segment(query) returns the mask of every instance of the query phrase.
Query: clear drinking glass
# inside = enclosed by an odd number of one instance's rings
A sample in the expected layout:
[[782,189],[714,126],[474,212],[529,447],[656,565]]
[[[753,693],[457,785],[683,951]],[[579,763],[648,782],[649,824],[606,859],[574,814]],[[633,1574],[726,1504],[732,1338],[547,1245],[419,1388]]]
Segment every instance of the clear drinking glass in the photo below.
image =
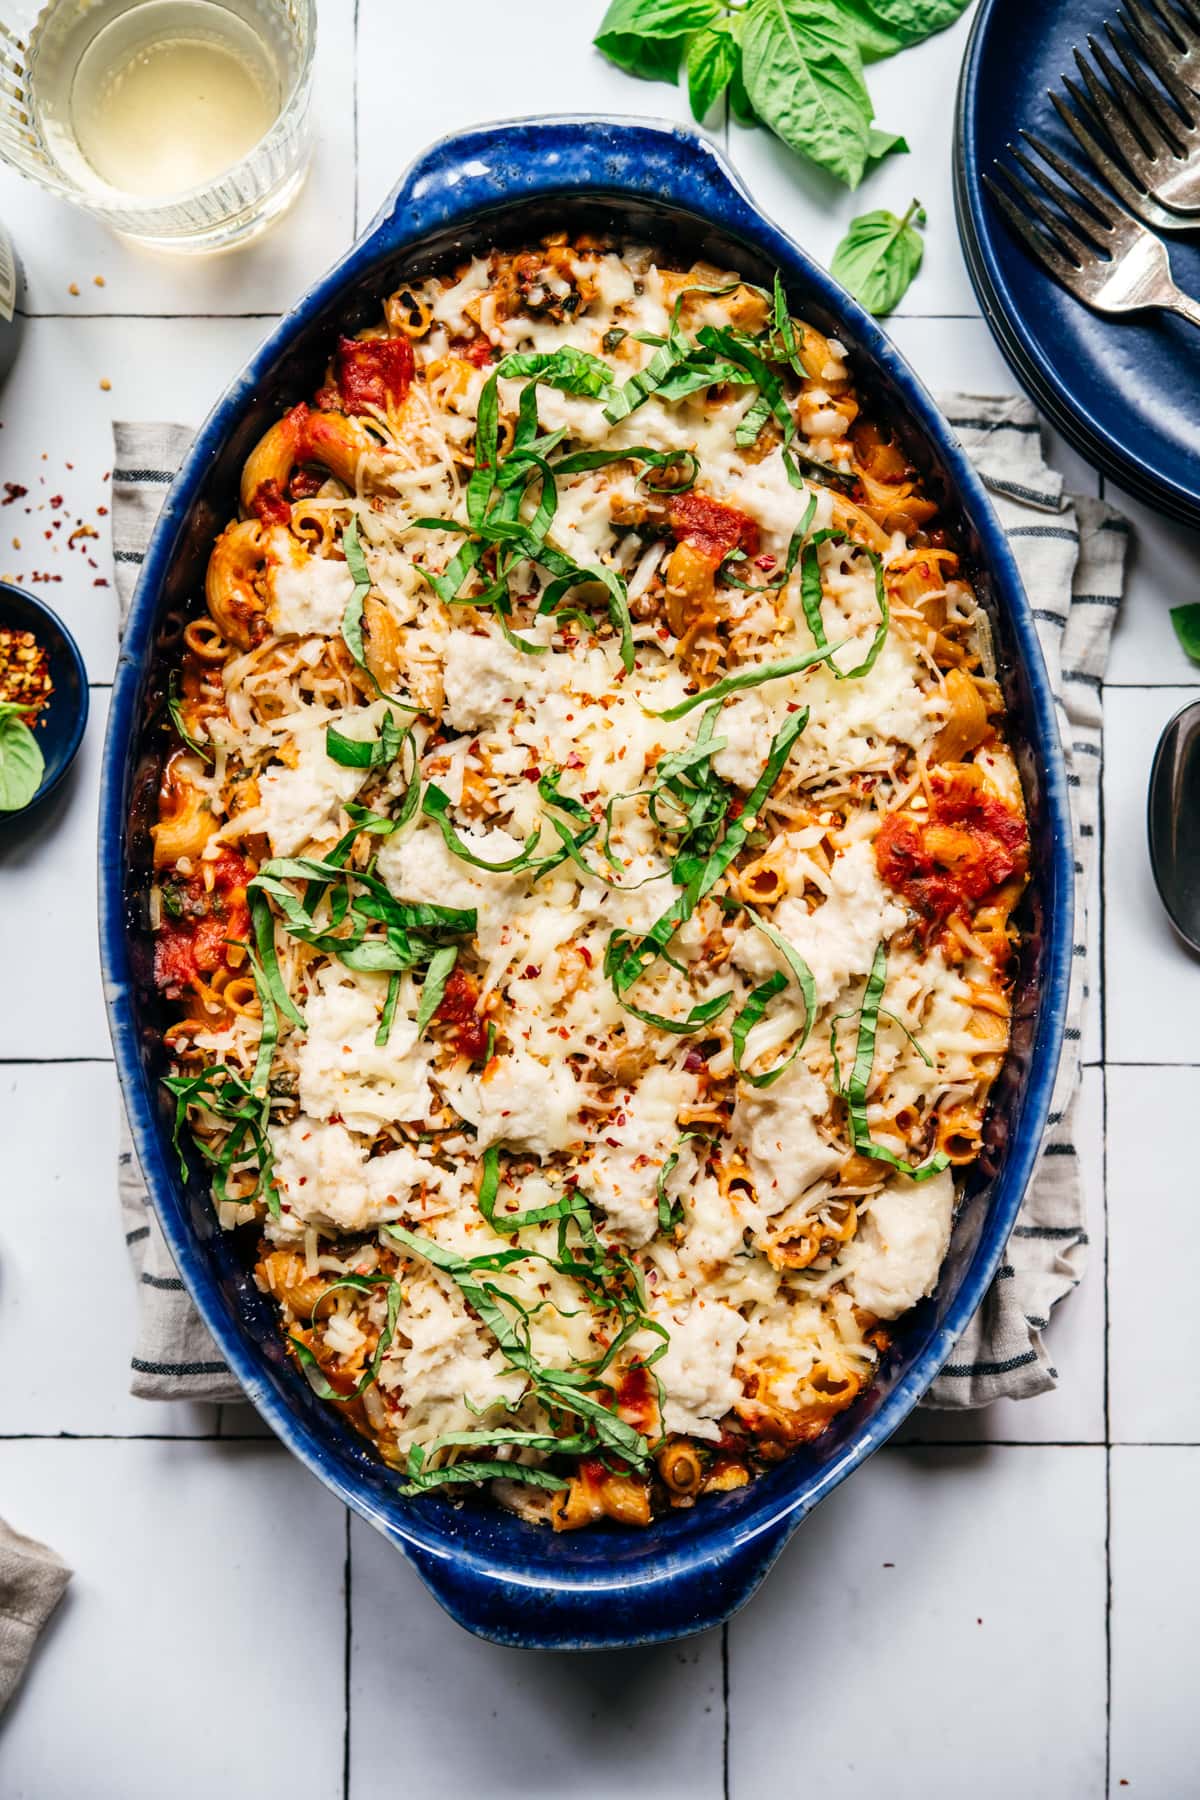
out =
[[259,233],[285,210],[303,185],[310,151],[310,106],[316,27],[315,0],[50,0],[38,11],[0,2],[0,158],[57,195],[87,210],[131,238],[156,247],[190,251],[222,250]]

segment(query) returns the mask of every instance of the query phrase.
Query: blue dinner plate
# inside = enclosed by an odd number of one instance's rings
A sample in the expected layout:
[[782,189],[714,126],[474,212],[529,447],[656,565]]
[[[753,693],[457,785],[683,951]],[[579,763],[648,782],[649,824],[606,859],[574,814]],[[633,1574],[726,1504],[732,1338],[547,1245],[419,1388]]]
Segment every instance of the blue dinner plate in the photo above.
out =
[[[997,342],[1020,382],[1065,436],[1086,458],[1152,506],[1200,526],[1200,334],[1185,321],[1158,311],[1105,319],[1071,296],[1036,263],[1010,229],[981,181],[1022,127],[1039,135],[1069,160],[1082,166],[1075,143],[1058,119],[1046,93],[1074,68],[1072,52],[1117,12],[1109,0],[981,0],[960,80],[955,140],[955,195],[959,226],[971,279]],[[1175,278],[1185,291],[1200,298],[1200,237],[1172,237],[1169,248]]]

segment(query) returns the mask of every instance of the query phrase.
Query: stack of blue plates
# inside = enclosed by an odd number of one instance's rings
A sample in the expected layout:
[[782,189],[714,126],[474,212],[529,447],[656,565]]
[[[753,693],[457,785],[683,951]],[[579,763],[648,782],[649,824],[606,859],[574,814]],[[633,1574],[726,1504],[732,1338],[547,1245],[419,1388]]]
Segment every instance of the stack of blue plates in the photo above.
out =
[[[1011,231],[981,181],[1023,126],[1082,168],[1080,153],[1046,97],[1065,72],[1075,73],[1072,52],[1116,13],[1115,0],[981,0],[960,80],[955,139],[955,199],[960,233],[972,282],[997,342],[1021,384],[1058,429],[1091,462],[1153,507],[1200,526],[1200,330],[1162,311],[1105,319],[1071,296],[1036,263]],[[1200,298],[1200,229],[1193,235],[1170,238],[1169,251],[1175,278],[1185,291]]]

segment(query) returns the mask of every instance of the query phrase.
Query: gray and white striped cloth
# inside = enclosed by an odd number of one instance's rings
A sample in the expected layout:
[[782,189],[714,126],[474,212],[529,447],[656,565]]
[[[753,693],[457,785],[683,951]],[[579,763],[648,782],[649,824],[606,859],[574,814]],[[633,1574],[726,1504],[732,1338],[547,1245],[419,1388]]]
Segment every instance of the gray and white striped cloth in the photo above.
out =
[[[1085,905],[1095,841],[1102,735],[1101,684],[1123,586],[1129,527],[1102,501],[1064,496],[1062,477],[1043,462],[1037,414],[1023,398],[950,395],[940,402],[992,495],[1029,592],[1059,711],[1075,815],[1077,896],[1076,945],[1066,1046],[1043,1153],[997,1278],[924,1404],[955,1409],[982,1407],[1001,1397],[1024,1398],[1054,1388],[1058,1379],[1042,1337],[1053,1307],[1080,1281],[1088,1242],[1081,1174],[1073,1133],[1079,1089],[1082,1015],[1094,962]],[[180,1283],[136,1165],[127,1127],[123,1125],[118,1184],[126,1234],[139,1283],[140,1306],[131,1391],[148,1399],[237,1400],[241,1392]],[[113,528],[117,589],[123,614],[129,604],[152,525],[192,435],[187,427],[165,424],[118,423],[114,425]]]

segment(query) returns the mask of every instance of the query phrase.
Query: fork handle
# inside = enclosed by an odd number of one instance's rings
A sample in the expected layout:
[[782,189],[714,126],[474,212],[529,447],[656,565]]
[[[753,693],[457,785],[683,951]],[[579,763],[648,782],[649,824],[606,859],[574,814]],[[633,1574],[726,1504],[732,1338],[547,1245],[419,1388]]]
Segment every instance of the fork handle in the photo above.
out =
[[1194,325],[1200,328],[1200,302],[1176,289],[1173,297],[1164,303],[1166,309],[1175,313],[1184,318]]

